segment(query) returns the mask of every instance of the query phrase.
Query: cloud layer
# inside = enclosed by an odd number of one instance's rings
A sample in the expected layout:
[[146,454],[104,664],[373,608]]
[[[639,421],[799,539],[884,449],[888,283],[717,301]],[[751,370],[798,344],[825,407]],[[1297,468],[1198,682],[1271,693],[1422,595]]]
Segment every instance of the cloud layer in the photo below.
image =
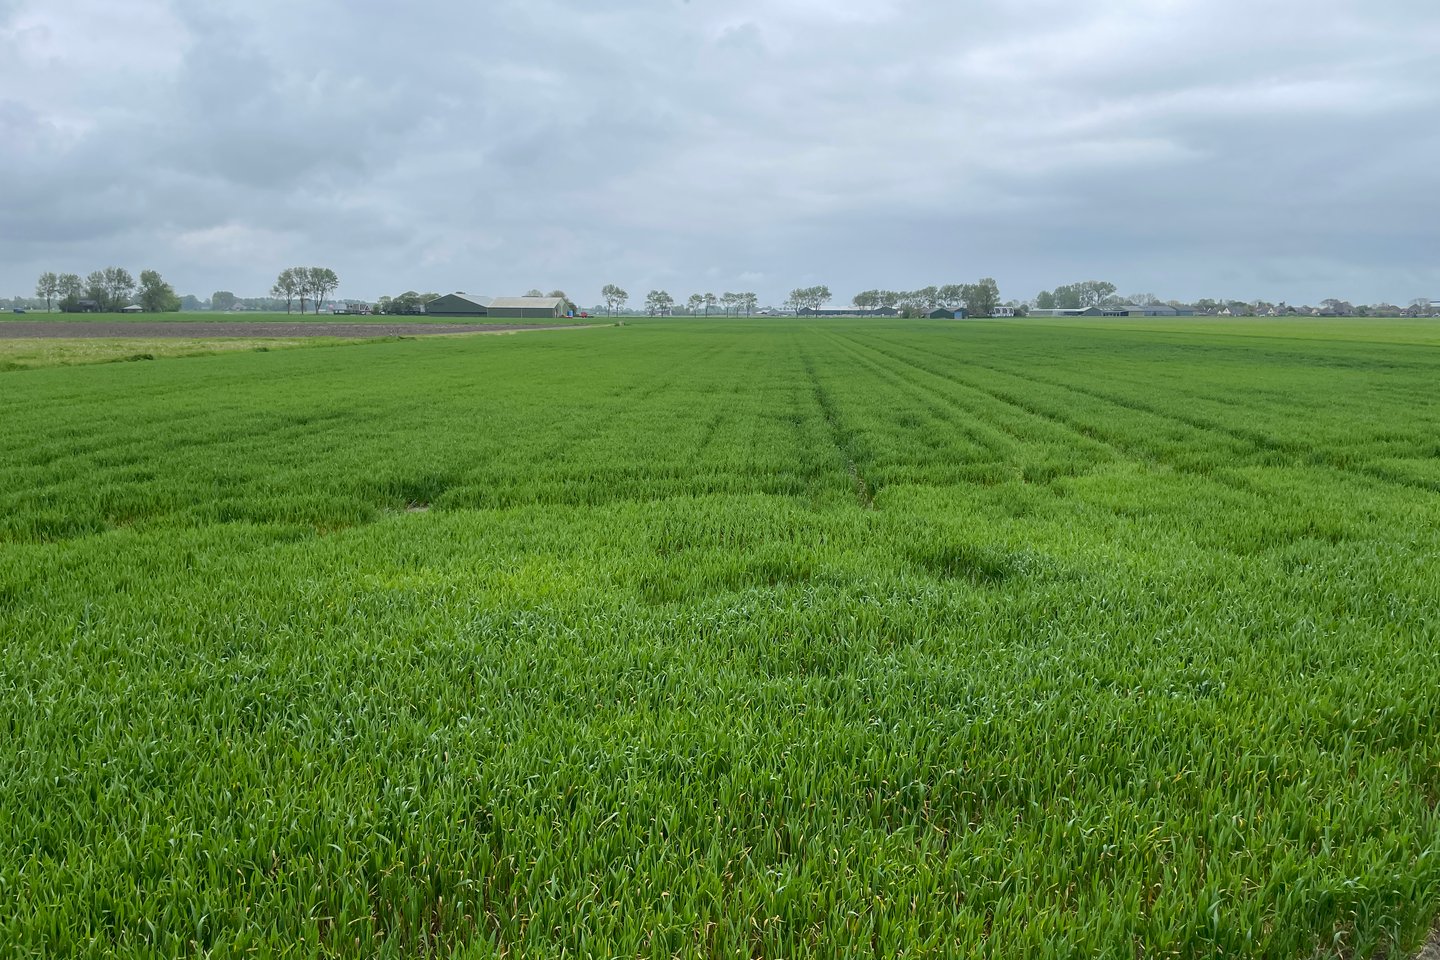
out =
[[1239,0],[990,0],[964,5],[918,0],[499,0],[473,5],[450,2],[145,0],[0,0],[0,285],[4,293],[28,293],[42,269],[84,271],[111,263],[160,269],[182,292],[259,294],[291,262],[334,266],[347,296],[371,297],[408,288],[506,293],[560,285],[588,304],[606,282],[685,295],[696,290],[752,289],[777,302],[790,287],[826,282],[843,298],[866,286],[904,287],[996,276],[1007,298],[1090,276],[1168,297],[1387,300],[1440,295],[1440,11],[1431,0],[1275,0],[1261,5]]

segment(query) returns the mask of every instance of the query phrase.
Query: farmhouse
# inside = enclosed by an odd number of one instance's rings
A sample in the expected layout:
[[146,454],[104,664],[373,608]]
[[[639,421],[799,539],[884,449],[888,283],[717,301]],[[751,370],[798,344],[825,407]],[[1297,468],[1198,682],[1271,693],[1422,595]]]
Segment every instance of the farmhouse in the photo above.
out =
[[461,292],[443,296],[431,301],[424,306],[426,315],[461,317],[486,317],[493,298],[471,295]]

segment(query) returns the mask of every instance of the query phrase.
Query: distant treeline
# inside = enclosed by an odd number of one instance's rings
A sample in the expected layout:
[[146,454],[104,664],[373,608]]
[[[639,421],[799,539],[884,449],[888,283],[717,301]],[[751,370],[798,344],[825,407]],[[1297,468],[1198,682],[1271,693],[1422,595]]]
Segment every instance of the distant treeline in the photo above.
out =
[[[1424,298],[1413,299],[1405,307],[1386,302],[1367,305],[1330,297],[1315,305],[1236,299],[1163,300],[1151,293],[1119,295],[1115,283],[1097,280],[1080,281],[1043,291],[1031,299],[1002,301],[997,282],[991,277],[971,283],[934,285],[907,291],[868,289],[855,294],[849,302],[857,312],[920,316],[938,309],[966,309],[971,316],[992,316],[1001,305],[1024,317],[1028,309],[1056,310],[1164,305],[1209,316],[1338,316],[1379,317],[1432,316],[1440,311],[1440,303]],[[340,284],[336,272],[324,267],[290,267],[281,272],[268,297],[242,297],[221,289],[205,301],[193,295],[178,296],[155,270],[141,271],[138,281],[123,267],[109,267],[86,274],[45,272],[38,280],[34,297],[0,298],[0,309],[40,309],[76,312],[116,312],[132,307],[148,312],[185,311],[291,311],[297,299],[302,312],[312,307],[317,314]],[[823,310],[835,300],[828,286],[820,285],[793,289],[779,307],[762,307],[754,292],[695,293],[680,301],[664,290],[650,290],[643,305],[650,315],[750,315]],[[424,305],[441,294],[410,290],[374,301],[346,301],[347,312],[371,312],[402,315],[424,313]],[[605,284],[597,311],[624,312],[630,295],[617,284]],[[544,295],[565,300],[570,310],[579,313],[574,301],[560,289]],[[531,288],[526,296],[542,296],[539,288]]]
[[113,266],[91,272],[83,280],[78,274],[47,272],[42,274],[37,282],[35,303],[37,307],[42,303],[47,311],[57,306],[62,312],[119,312],[129,307],[137,307],[146,312],[172,312],[181,309],[181,301],[171,286],[155,270],[142,270],[138,282],[126,268]]

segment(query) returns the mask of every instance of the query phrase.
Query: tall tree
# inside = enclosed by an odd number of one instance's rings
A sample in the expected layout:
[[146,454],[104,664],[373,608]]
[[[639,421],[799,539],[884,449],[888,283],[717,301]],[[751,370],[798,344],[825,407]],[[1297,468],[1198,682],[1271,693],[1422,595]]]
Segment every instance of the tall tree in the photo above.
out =
[[303,314],[304,307],[303,289],[297,272],[299,268],[291,268],[282,270],[271,290],[271,296],[276,298],[285,300],[288,315],[291,311],[292,303],[297,297],[301,298],[301,309]]
[[1000,301],[998,285],[993,278],[983,278],[976,283],[963,285],[964,304],[968,314],[973,317],[991,317]]
[[546,296],[564,301],[566,312],[572,314],[577,314],[580,312],[577,306],[562,289],[556,289],[550,291]]
[[687,301],[687,305],[692,316],[697,314],[704,304],[705,300],[704,296],[698,293],[690,295]]
[[397,315],[419,315],[425,302],[422,294],[412,290],[408,290],[390,300],[390,313]]
[[323,267],[299,268],[304,271],[304,283],[315,303],[315,312],[318,316],[322,305],[328,296],[336,290],[339,282],[338,277],[332,269]]
[[1042,291],[1035,297],[1035,305],[1037,309],[1041,309],[1048,310],[1056,308],[1056,298],[1054,293],[1050,291]]
[[729,316],[736,307],[738,302],[738,295],[732,292],[726,292],[721,295],[719,299],[726,316]]
[[752,292],[746,292],[740,295],[741,299],[741,305],[745,311],[747,317],[752,315],[758,304],[758,297],[756,293]]
[[225,291],[217,291],[212,294],[211,301],[211,309],[215,311],[229,311],[234,307],[238,299],[233,292]]
[[1116,293],[1117,288],[1115,284],[1107,281],[1092,281],[1085,281],[1081,286],[1083,290],[1082,297],[1082,304],[1087,307],[1097,305]]
[[95,301],[103,312],[108,312],[107,299],[104,270],[95,270],[86,275],[84,281],[86,298]]
[[45,301],[47,313],[52,309],[52,302],[59,296],[59,276],[53,272],[44,272],[39,278],[36,288],[36,297]]
[[878,300],[878,291],[874,290],[867,290],[856,294],[852,299],[852,304],[859,312],[864,313],[874,310]]
[[87,296],[98,303],[102,312],[118,312],[126,306],[135,289],[135,280],[128,270],[120,267],[108,267],[90,273],[85,280]]
[[73,310],[76,302],[84,296],[85,286],[82,280],[76,273],[64,273],[59,275],[57,285],[60,307],[62,311]]
[[537,298],[543,297],[545,295],[537,288],[531,288],[525,295],[526,297]]
[[122,267],[107,267],[105,271],[106,291],[110,297],[115,310],[120,309],[127,305],[136,290],[136,281],[129,271]]
[[947,284],[937,287],[937,301],[939,306],[952,310],[957,309],[965,303],[965,285],[957,284]]
[[627,291],[615,284],[606,284],[602,289],[602,296],[610,314],[614,316],[617,310],[623,308],[624,304],[628,301],[629,295]]
[[718,299],[714,293],[706,293],[703,297],[703,302],[706,316],[710,316],[710,311],[718,305]]
[[147,312],[173,312],[179,310],[180,301],[172,286],[164,280],[158,272],[153,270],[143,270],[140,275],[139,294],[139,305]]

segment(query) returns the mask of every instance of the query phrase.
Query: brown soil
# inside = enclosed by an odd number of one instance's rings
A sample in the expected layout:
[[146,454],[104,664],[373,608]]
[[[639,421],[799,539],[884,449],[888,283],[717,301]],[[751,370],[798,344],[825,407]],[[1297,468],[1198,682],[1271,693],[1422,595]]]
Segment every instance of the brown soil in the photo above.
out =
[[0,339],[37,338],[290,338],[313,337],[366,338],[473,333],[493,333],[572,328],[574,324],[535,325],[473,324],[283,322],[134,322],[15,321],[0,323]]

